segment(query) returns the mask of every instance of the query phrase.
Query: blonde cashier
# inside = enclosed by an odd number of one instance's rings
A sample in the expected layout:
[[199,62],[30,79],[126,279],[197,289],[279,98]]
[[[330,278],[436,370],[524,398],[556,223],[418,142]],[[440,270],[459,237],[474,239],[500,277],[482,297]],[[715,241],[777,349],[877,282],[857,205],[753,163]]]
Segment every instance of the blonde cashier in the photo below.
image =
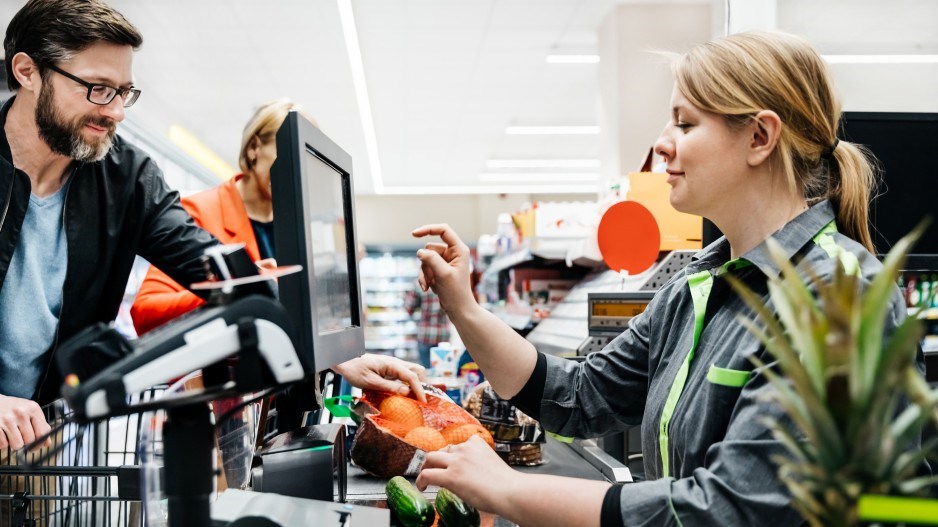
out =
[[[651,526],[802,525],[771,460],[785,451],[764,424],[764,418],[784,419],[781,410],[764,397],[771,389],[763,373],[752,368],[751,355],[771,363],[764,348],[736,319],[748,311],[723,278],[731,274],[765,295],[767,277],[780,273],[767,252],[765,239],[774,237],[792,260],[809,264],[821,278],[831,277],[839,260],[830,253],[854,260],[865,283],[880,271],[867,227],[867,205],[873,178],[871,164],[856,146],[835,137],[841,111],[826,65],[813,47],[800,38],[780,33],[741,33],[697,46],[672,64],[676,79],[667,123],[654,148],[666,160],[671,204],[679,211],[703,216],[714,222],[726,235],[698,253],[684,271],[664,286],[641,314],[606,349],[579,363],[538,353],[533,346],[477,304],[469,288],[469,249],[446,224],[416,228],[415,237],[441,236],[443,244],[431,243],[417,253],[422,265],[421,285],[431,287],[496,392],[541,421],[547,430],[566,436],[597,437],[641,425],[646,481],[626,485],[516,472],[479,439],[428,456],[417,486],[443,485],[476,507],[528,526]],[[886,329],[887,337],[904,316],[904,306],[897,287]]]

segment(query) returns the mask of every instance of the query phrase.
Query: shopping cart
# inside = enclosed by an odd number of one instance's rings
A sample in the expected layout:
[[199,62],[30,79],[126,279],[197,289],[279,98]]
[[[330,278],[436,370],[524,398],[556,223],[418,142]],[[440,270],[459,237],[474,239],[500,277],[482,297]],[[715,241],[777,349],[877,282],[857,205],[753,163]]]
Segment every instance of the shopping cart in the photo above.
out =
[[[136,415],[118,417],[90,425],[78,425],[70,420],[70,412],[63,401],[57,401],[43,408],[54,433],[50,437],[51,444],[26,453],[5,449],[0,452],[0,527],[143,527],[143,518],[141,507],[141,471],[138,458],[137,447],[143,421]],[[155,399],[165,388],[157,387],[136,395],[136,401],[145,402]]]
[[[216,467],[215,488],[217,493],[229,488],[245,490],[249,487],[256,434],[262,406],[258,394],[214,400],[210,404],[214,420]],[[145,520],[146,527],[167,527],[169,522],[169,508],[164,477],[165,457],[163,435],[167,414],[165,409],[155,409],[141,413],[138,439],[139,465],[143,472],[141,495]],[[203,390],[201,372],[197,371],[178,380],[160,394],[161,397],[171,398],[185,392]]]

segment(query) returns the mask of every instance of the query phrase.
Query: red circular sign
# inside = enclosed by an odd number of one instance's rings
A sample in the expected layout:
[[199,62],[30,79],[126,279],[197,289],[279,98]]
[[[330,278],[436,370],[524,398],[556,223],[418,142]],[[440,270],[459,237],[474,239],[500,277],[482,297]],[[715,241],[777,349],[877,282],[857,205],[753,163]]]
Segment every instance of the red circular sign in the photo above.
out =
[[610,269],[617,271],[626,271],[632,275],[641,273],[650,268],[658,258],[661,238],[658,225],[653,215],[646,207],[635,201],[623,201],[613,205],[602,216],[598,229],[598,245],[604,261]]

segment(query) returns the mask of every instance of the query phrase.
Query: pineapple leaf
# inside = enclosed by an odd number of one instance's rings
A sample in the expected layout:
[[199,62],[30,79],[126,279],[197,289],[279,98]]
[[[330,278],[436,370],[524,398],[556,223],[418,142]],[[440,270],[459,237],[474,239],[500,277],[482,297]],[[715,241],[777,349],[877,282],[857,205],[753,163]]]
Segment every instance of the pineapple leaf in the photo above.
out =
[[[909,234],[900,239],[889,253],[883,263],[883,269],[871,282],[864,297],[862,319],[864,323],[860,326],[859,343],[859,350],[861,366],[861,379],[857,380],[865,386],[874,386],[877,380],[877,373],[884,371],[881,367],[884,320],[886,311],[891,304],[890,298],[894,292],[899,271],[904,264],[909,250],[924,232],[930,222],[927,218],[919,223],[917,227]],[[868,401],[860,401],[861,406]]]
[[924,476],[904,481],[898,485],[898,489],[902,495],[913,495],[920,494],[932,486],[938,484],[938,476]]
[[856,525],[858,521],[856,504],[861,494],[918,494],[938,483],[938,476],[916,477],[917,472],[925,460],[938,457],[938,439],[932,439],[920,449],[914,449],[924,424],[930,419],[938,423],[938,389],[932,390],[924,381],[916,361],[922,328],[920,320],[907,319],[893,329],[888,341],[885,336],[898,299],[895,281],[909,249],[928,224],[923,222],[899,242],[886,258],[882,270],[873,279],[847,269],[841,260],[835,261],[833,273],[822,280],[804,259],[796,268],[775,239],[766,240],[767,249],[781,273],[768,279],[768,300],[753,292],[731,275],[725,277],[752,313],[738,316],[741,324],[762,342],[766,355],[748,357],[773,388],[768,398],[780,407],[787,419],[766,416],[761,419],[787,454],[771,456],[777,465],[779,477],[791,493],[793,505],[811,525]]

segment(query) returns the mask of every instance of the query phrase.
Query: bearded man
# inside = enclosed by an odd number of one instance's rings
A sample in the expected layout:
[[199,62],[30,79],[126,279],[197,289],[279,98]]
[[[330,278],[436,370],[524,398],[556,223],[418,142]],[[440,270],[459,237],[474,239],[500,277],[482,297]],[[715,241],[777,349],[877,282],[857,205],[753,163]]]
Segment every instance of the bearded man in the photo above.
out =
[[177,193],[169,189],[151,157],[115,135],[117,127],[141,93],[134,85],[132,66],[133,53],[142,43],[141,33],[118,12],[98,0],[31,0],[10,20],[4,42],[8,86],[17,93],[0,108],[0,140],[0,447],[19,448],[50,430],[38,405],[56,398],[62,383],[53,359],[57,345],[95,322],[111,322],[116,316],[136,254],[160,267],[179,283],[189,284],[206,279],[200,258],[206,248],[218,242],[198,227],[181,207]]

